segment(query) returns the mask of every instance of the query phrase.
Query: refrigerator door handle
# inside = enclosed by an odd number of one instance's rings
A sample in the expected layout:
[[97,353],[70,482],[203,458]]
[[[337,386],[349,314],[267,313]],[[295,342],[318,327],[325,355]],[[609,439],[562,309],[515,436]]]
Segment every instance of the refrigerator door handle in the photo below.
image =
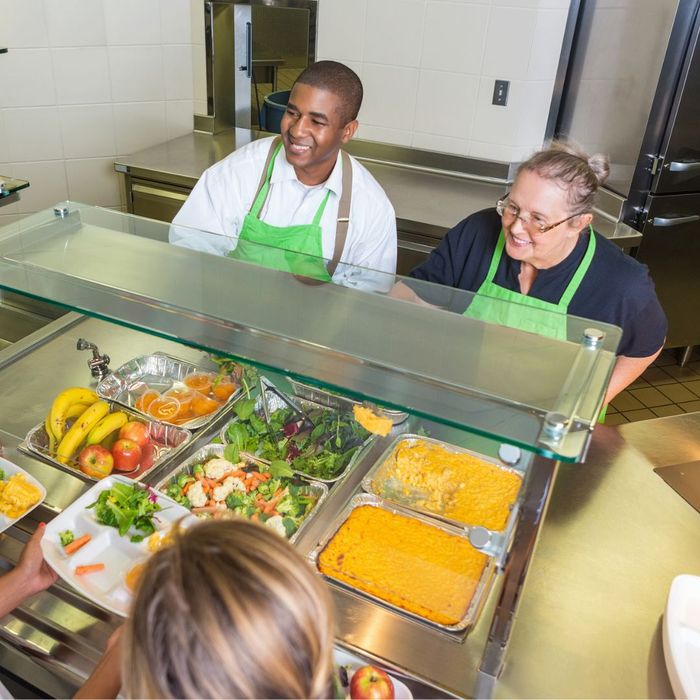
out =
[[689,215],[691,216],[671,217],[654,217],[651,222],[652,226],[665,227],[677,226],[682,224],[694,222],[700,220],[700,215]]
[[670,163],[669,170],[672,172],[681,172],[700,171],[700,161],[673,161]]

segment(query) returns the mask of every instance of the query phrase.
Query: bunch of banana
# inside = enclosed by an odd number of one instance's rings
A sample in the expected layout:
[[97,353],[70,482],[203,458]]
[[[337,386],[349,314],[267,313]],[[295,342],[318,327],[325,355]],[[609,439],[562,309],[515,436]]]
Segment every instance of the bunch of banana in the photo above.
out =
[[109,412],[110,408],[108,403],[101,400],[97,400],[88,407],[76,420],[60,441],[56,451],[56,457],[62,464],[66,464],[74,455],[81,444],[86,438],[90,432]]
[[82,387],[74,387],[65,390],[58,394],[54,400],[45,424],[49,439],[53,436],[56,441],[61,441],[66,431],[66,420],[70,417],[78,417],[90,406],[98,400],[98,395],[90,389]]

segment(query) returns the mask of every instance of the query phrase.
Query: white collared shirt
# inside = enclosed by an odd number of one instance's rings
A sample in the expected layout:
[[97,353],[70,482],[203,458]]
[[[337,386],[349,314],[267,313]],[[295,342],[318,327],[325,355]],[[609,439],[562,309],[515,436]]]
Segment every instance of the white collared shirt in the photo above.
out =
[[[224,255],[234,248],[245,217],[252,205],[271,143],[271,137],[255,141],[237,150],[205,171],[188,198],[174,219],[169,238],[171,243],[207,252]],[[366,275],[348,265],[395,274],[397,252],[395,212],[384,191],[364,166],[351,156],[353,183],[349,228],[341,262],[333,276],[333,282],[365,287]],[[342,165],[339,157],[327,181],[321,185],[310,187],[299,181],[282,148],[275,159],[268,196],[259,216],[270,225],[283,227],[311,223],[328,190],[330,194],[321,220],[323,257],[329,260],[333,258],[339,201],[342,193]],[[367,286],[384,288],[388,283],[388,275],[384,283],[371,283]],[[206,231],[219,235],[207,235]]]

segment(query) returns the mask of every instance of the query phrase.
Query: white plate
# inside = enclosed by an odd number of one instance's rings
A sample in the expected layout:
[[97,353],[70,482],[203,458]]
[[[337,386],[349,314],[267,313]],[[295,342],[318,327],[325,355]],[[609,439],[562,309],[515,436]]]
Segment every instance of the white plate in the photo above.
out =
[[[369,663],[354,655],[334,647],[334,662],[336,666],[346,666],[348,673],[348,681],[351,681],[353,673],[362,666],[369,665]],[[393,682],[395,694],[394,697],[398,700],[412,700],[413,697],[411,692],[405,684],[389,673],[389,676]],[[381,669],[380,664],[370,664],[376,666]]]
[[672,687],[676,698],[700,698],[700,576],[684,574],[678,576],[672,581],[664,617],[663,634],[664,655]]
[[[147,538],[143,542],[131,543],[129,534],[121,537],[116,528],[103,525],[96,520],[93,509],[86,508],[96,501],[99,494],[118,482],[130,486],[138,485],[132,480],[120,475],[111,475],[96,483],[48,524],[41,544],[45,559],[60,576],[80,593],[107,610],[122,616],[127,616],[132,596],[125,584],[124,576],[135,563],[148,557]],[[162,509],[157,514],[157,532],[167,532],[173,524],[182,518],[189,520],[194,518],[188,510],[163,494],[155,492]],[[91,535],[91,540],[72,555],[67,555],[60,542],[59,533],[71,529],[76,539],[87,533]],[[101,563],[106,565],[102,571],[76,576],[74,572],[77,566]]]
[[26,471],[13,463],[1,457],[0,458],[0,468],[5,474],[5,481],[15,474],[19,473],[23,475],[27,481],[38,488],[41,492],[41,497],[39,501],[28,509],[18,518],[11,519],[0,512],[0,533],[8,528],[26,515],[43,502],[46,496],[46,490],[42,484]]

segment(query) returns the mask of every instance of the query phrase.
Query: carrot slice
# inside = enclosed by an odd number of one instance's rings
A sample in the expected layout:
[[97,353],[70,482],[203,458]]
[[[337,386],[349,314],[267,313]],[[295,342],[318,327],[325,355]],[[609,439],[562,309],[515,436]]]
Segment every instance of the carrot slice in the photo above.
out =
[[96,572],[104,570],[106,564],[102,563],[79,566],[75,568],[75,575],[79,576],[84,574]]
[[91,539],[91,534],[84,534],[84,535],[75,540],[64,547],[65,553],[70,555],[74,553],[83,546],[88,543]]

